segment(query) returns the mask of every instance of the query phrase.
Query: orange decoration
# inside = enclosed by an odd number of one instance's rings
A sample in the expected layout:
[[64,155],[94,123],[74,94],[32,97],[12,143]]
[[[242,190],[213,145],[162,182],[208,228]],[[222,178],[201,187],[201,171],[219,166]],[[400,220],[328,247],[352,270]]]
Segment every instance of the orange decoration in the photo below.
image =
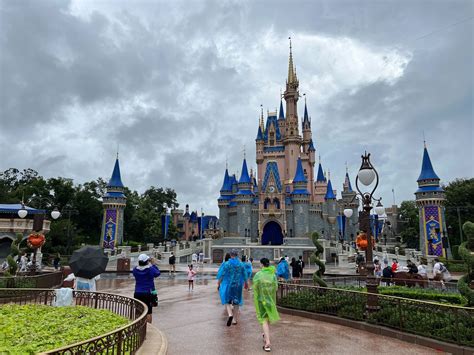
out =
[[[364,231],[357,235],[356,242],[357,247],[361,250],[366,250],[368,246],[368,242],[367,235]],[[373,236],[371,237],[372,241],[372,245],[375,250],[375,241]]]
[[39,234],[33,233],[29,235],[27,239],[27,243],[28,247],[35,249],[36,249],[42,246],[45,242],[45,237],[43,234]]

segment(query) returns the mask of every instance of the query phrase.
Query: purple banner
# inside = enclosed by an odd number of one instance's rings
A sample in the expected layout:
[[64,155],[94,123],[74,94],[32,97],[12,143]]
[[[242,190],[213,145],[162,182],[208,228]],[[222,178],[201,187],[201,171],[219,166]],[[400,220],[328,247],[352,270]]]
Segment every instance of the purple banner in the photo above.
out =
[[425,247],[428,255],[443,256],[443,252],[441,236],[441,230],[440,211],[438,206],[426,206],[424,209],[423,222],[425,237]]
[[106,211],[104,236],[103,237],[103,247],[105,248],[114,249],[115,247],[116,234],[117,222],[117,210],[113,209],[107,209]]

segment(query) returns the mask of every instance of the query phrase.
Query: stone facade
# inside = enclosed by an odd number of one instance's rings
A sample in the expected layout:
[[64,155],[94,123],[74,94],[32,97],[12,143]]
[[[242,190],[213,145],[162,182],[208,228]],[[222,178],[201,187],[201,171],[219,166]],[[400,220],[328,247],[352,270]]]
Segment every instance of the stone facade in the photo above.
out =
[[[220,234],[228,238],[242,238],[261,245],[287,245],[290,238],[307,238],[316,230],[323,238],[337,240],[352,240],[357,233],[358,211],[359,200],[355,198],[356,194],[352,189],[347,171],[341,198],[337,199],[329,175],[324,173],[320,161],[315,175],[315,158],[316,152],[311,129],[312,122],[305,100],[304,113],[301,122],[298,116],[299,82],[294,68],[292,52],[290,43],[288,75],[285,91],[283,95],[286,105],[286,116],[281,99],[279,112],[267,112],[266,123],[262,109],[257,132],[256,145],[256,155],[257,171],[249,173],[245,156],[243,161],[240,179],[235,175],[230,175],[227,167],[224,176],[224,180],[218,201],[219,210]],[[345,208],[351,208],[355,212],[349,221],[342,214]]]

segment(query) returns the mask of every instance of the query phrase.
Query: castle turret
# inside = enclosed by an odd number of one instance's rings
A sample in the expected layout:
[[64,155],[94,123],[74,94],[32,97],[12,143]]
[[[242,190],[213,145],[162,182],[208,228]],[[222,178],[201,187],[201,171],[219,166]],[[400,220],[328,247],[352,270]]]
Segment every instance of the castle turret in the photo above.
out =
[[[227,167],[225,171],[224,180],[220,192],[220,196],[218,200],[219,214],[219,219],[220,223],[219,224],[221,233],[229,230],[228,221],[228,205],[233,196],[232,189],[232,180],[228,173]],[[189,205],[186,205],[186,213],[189,219]]]
[[307,188],[307,179],[304,173],[302,162],[300,158],[298,158],[296,172],[293,181],[292,203],[293,207],[293,215],[294,219],[293,223],[295,236],[298,237],[304,237],[309,231],[308,225],[309,211],[309,206],[310,194]]
[[324,174],[321,162],[321,158],[319,158],[318,172],[317,175],[315,183],[315,202],[318,203],[324,203],[327,187],[327,182],[325,177]]
[[439,182],[440,180],[433,168],[429,154],[425,143],[421,172],[418,179],[418,189],[415,193],[417,206],[419,210],[420,230],[420,250],[426,255],[445,256],[445,252],[442,243],[442,236],[446,233],[445,218],[445,210],[444,206],[445,198],[445,193]]
[[101,244],[104,248],[108,248],[112,249],[123,243],[123,237],[124,211],[126,204],[126,197],[124,193],[124,186],[121,179],[119,160],[117,156],[112,175],[107,186],[106,194],[104,195],[102,204],[104,210],[104,214],[102,226],[102,231]]
[[345,221],[345,227],[344,234],[345,240],[354,240],[357,232],[357,227],[359,200],[360,199],[356,198],[355,199],[356,193],[352,188],[349,176],[347,166],[346,171],[345,179],[343,185],[343,189],[341,193],[342,199],[340,200],[341,210],[341,216],[343,216],[344,209],[349,208],[353,210],[352,217]]
[[[235,197],[235,201],[238,205],[237,212],[237,219],[238,223],[237,228],[237,233],[242,237],[250,237],[252,205],[255,195],[253,191],[254,184],[248,172],[247,164],[245,157],[242,166],[242,170],[240,178],[238,184],[238,191]],[[243,228],[242,226],[248,226]]]

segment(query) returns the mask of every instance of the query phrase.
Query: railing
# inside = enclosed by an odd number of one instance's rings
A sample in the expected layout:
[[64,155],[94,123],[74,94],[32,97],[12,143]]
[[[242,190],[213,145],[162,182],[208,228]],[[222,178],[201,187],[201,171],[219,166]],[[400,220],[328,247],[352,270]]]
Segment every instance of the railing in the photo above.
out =
[[61,286],[63,279],[63,275],[61,271],[54,272],[50,272],[31,276],[27,275],[22,276],[0,277],[0,288],[56,288]]
[[[47,351],[46,354],[119,354],[128,353],[133,354],[142,344],[145,339],[146,331],[146,322],[147,306],[141,301],[131,298],[114,294],[98,292],[73,291],[74,304],[97,309],[104,309],[109,310],[116,314],[129,319],[131,323],[105,334],[84,341]],[[0,305],[9,303],[20,304],[34,304],[53,305],[56,298],[55,290],[41,289],[0,289]]]
[[[428,279],[416,279],[392,278],[390,281],[391,285],[410,286],[419,286],[424,288],[437,289],[443,289],[452,292],[458,292],[457,286],[457,282],[453,281],[448,282],[444,282],[444,286],[443,288],[440,282]],[[354,275],[352,276],[346,276],[324,277],[323,280],[330,286],[344,286],[365,287],[367,276],[363,275]],[[307,285],[314,285],[313,279],[309,278],[299,279],[299,283]],[[377,279],[381,287],[385,285],[384,278],[377,278]]]
[[296,284],[280,283],[277,295],[277,304],[284,307],[331,315],[340,317],[384,326],[397,329],[406,332],[465,346],[474,346],[474,308],[454,306],[383,295],[374,295],[378,300],[378,307],[376,311],[366,312],[366,306],[368,293],[355,291]]

